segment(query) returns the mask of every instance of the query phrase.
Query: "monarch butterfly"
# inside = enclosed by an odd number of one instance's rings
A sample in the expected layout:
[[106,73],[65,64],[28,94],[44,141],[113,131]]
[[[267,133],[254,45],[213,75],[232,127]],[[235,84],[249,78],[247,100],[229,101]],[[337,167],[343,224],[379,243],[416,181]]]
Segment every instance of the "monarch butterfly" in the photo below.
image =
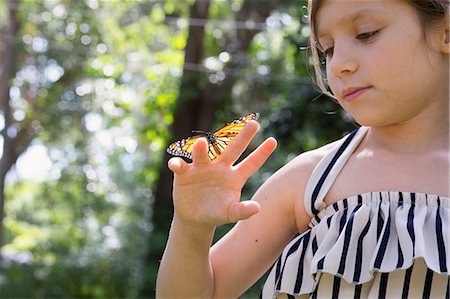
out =
[[213,133],[208,131],[193,130],[192,133],[197,133],[198,135],[193,136],[171,143],[166,150],[171,155],[184,157],[192,160],[192,152],[195,141],[202,137],[206,137],[208,144],[208,154],[210,159],[213,160],[217,158],[224,150],[233,138],[237,136],[247,123],[252,120],[257,120],[260,114],[251,112],[247,115],[236,119],[227,124]]

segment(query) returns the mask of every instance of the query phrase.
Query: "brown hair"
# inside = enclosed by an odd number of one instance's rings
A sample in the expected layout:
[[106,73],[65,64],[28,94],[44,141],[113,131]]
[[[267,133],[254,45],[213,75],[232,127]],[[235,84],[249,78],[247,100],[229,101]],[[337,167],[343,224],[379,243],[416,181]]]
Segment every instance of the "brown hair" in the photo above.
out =
[[[310,33],[310,44],[312,57],[314,65],[314,70],[316,83],[322,92],[331,97],[335,98],[328,90],[325,84],[326,79],[323,75],[319,52],[320,50],[320,46],[317,39],[316,24],[316,18],[318,10],[323,0],[308,0],[308,5]],[[407,0],[416,10],[423,29],[424,35],[427,29],[428,29],[443,19],[448,13],[450,4],[450,0]]]

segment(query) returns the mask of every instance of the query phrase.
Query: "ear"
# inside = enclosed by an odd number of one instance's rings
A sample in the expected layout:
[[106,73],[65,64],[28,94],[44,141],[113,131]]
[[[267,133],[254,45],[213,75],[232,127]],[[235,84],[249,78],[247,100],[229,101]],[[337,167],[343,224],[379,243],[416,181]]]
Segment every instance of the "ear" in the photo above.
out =
[[448,11],[445,17],[444,17],[442,29],[441,28],[440,34],[439,49],[442,53],[449,54],[450,54],[450,19]]

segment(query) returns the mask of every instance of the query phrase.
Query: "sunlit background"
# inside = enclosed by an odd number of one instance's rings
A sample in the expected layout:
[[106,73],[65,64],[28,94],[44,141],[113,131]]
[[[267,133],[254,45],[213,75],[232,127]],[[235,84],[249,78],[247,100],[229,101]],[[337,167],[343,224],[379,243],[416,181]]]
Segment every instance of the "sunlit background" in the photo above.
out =
[[[249,199],[258,186],[272,173],[299,153],[338,138],[354,127],[333,101],[319,94],[311,79],[312,65],[307,46],[309,33],[305,0],[148,0],[144,1],[94,0],[0,0],[0,232],[0,298],[153,298],[157,271],[171,219],[171,175],[166,166],[167,156],[165,149],[170,142],[189,135],[192,129],[211,130],[251,111],[260,112],[262,129],[251,148],[268,136],[275,136],[281,144],[271,159],[247,184],[242,199]],[[242,297],[251,298],[259,296],[260,281]],[[231,225],[218,229],[218,235],[225,233]]]

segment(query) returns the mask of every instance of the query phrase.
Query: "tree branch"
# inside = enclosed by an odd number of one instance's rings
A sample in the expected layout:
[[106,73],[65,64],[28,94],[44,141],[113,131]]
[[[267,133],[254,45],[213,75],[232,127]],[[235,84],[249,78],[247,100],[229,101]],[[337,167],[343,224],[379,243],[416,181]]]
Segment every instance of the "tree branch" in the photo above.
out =
[[3,57],[3,70],[0,76],[0,108],[3,113],[5,128],[1,133],[3,138],[3,154],[0,160],[0,249],[3,243],[3,229],[4,207],[4,190],[5,178],[7,173],[14,163],[10,162],[14,159],[14,139],[9,136],[8,129],[11,125],[11,117],[12,113],[10,105],[9,91],[10,87],[9,85],[11,80],[15,75],[16,52],[13,41],[14,41],[18,33],[19,23],[17,16],[17,11],[20,1],[18,0],[9,0],[8,4],[9,18],[5,33]]

